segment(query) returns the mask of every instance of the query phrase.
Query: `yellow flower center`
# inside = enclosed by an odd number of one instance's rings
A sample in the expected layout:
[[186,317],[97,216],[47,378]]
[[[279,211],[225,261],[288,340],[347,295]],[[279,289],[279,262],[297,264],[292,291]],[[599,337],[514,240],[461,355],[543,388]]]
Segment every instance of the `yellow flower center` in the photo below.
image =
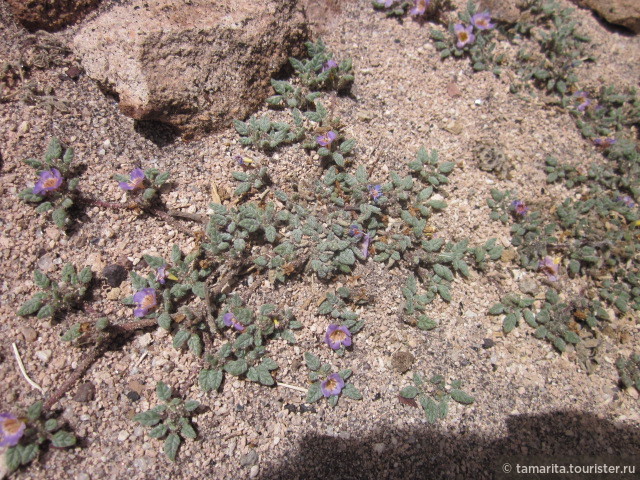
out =
[[336,330],[330,334],[330,337],[333,342],[340,342],[344,340],[345,339],[347,335],[341,330]]
[[24,423],[17,419],[6,419],[3,423],[3,430],[9,435],[13,435],[17,433],[19,431],[23,424]]
[[155,299],[153,295],[146,295],[143,299],[141,303],[141,307],[144,309],[148,309],[152,308],[155,304]]
[[45,189],[46,188],[55,188],[57,183],[57,179],[54,177],[46,179],[43,183]]
[[337,386],[337,382],[333,379],[329,379],[326,384],[326,386],[325,388],[330,391],[331,391],[335,390]]
[[469,39],[468,34],[466,31],[462,31],[458,33],[458,37],[460,41],[464,43],[465,42]]

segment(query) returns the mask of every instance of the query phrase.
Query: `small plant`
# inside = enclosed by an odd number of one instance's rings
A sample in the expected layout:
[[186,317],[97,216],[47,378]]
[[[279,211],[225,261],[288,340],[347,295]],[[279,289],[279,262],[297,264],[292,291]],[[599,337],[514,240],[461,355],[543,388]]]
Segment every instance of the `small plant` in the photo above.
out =
[[348,369],[342,370],[337,373],[332,373],[333,367],[327,363],[323,364],[319,358],[310,352],[306,352],[304,355],[306,366],[311,370],[309,377],[311,384],[308,390],[306,400],[309,403],[313,403],[323,398],[327,398],[330,406],[336,406],[340,396],[342,394],[351,399],[358,400],[362,399],[361,393],[357,390],[353,384],[346,381],[352,376],[352,370]]
[[310,58],[298,60],[294,58],[290,58],[290,62],[303,85],[312,91],[327,90],[334,90],[338,92],[348,92],[354,80],[352,72],[352,63],[351,59],[347,59],[343,60],[339,63],[334,60],[332,53],[328,51],[322,39],[318,39],[317,43],[309,42],[305,43]]
[[304,130],[302,127],[302,118],[298,111],[294,116],[296,128],[292,130],[291,126],[284,122],[275,122],[264,116],[259,118],[252,115],[246,123],[238,120],[234,120],[234,126],[236,130],[241,137],[240,141],[242,145],[248,146],[251,145],[261,150],[268,151],[276,149],[281,145],[293,143],[304,139]]
[[640,355],[634,353],[627,358],[619,357],[616,362],[616,367],[619,373],[620,381],[625,388],[630,388],[634,387],[640,392]]
[[443,376],[437,375],[426,381],[423,377],[414,372],[413,379],[414,386],[407,386],[401,390],[400,395],[403,399],[414,400],[416,397],[424,410],[429,423],[435,423],[438,419],[442,419],[446,418],[449,407],[449,402],[451,399],[463,405],[469,405],[475,402],[474,398],[460,389],[461,385],[461,381],[457,380],[453,380],[447,385]]
[[77,273],[75,265],[69,263],[63,267],[59,282],[51,280],[47,275],[38,270],[34,270],[34,283],[43,290],[37,293],[20,307],[17,314],[21,316],[36,315],[38,319],[54,318],[58,312],[77,306],[85,296],[88,287],[92,279],[92,270],[87,266]]
[[149,207],[157,196],[162,186],[166,183],[170,176],[170,172],[160,172],[158,169],[152,168],[145,170],[136,167],[130,174],[129,177],[119,174],[114,175],[115,180],[119,181],[119,187],[127,192],[140,208]]
[[58,228],[65,229],[69,224],[69,210],[77,200],[77,187],[79,179],[73,176],[74,172],[71,166],[74,156],[73,148],[64,148],[58,139],[53,136],[42,161],[28,158],[25,162],[39,173],[39,178],[34,187],[25,189],[18,195],[22,201],[39,204],[35,211],[42,214],[50,213],[52,220]]
[[481,71],[492,69],[496,75],[500,74],[500,68],[496,67],[503,62],[505,57],[501,54],[495,57],[494,52],[496,45],[493,39],[493,30],[496,25],[491,22],[489,11],[478,12],[477,7],[473,1],[469,0],[465,11],[458,13],[459,22],[449,24],[448,35],[438,30],[431,29],[431,37],[435,42],[436,49],[440,51],[440,57],[444,59],[451,56],[458,57],[466,56],[470,57],[474,71]]
[[531,327],[536,327],[535,316],[530,307],[534,304],[534,299],[526,296],[522,297],[514,294],[509,294],[502,298],[501,302],[494,305],[487,311],[491,315],[504,315],[503,320],[503,333],[510,333],[519,323],[523,318]]
[[198,401],[190,400],[184,401],[179,398],[172,398],[172,389],[162,382],[158,382],[156,386],[156,395],[163,403],[145,412],[139,413],[134,416],[134,420],[148,427],[153,427],[148,434],[153,438],[161,439],[165,437],[164,446],[164,452],[170,460],[175,461],[177,453],[184,438],[194,439],[198,436],[190,420],[200,405]]
[[48,444],[55,448],[67,448],[76,445],[76,437],[64,428],[64,424],[43,409],[43,403],[39,401],[30,406],[25,417],[17,417],[9,413],[0,413],[0,448],[8,447],[6,454],[6,464],[10,473],[22,466],[26,466],[39,456],[40,452],[44,450]]

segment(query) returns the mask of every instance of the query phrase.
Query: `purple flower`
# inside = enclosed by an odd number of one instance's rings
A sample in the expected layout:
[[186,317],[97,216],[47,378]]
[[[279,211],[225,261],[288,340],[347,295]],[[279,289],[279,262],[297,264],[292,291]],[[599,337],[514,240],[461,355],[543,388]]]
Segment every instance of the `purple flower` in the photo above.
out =
[[335,350],[339,349],[343,346],[347,347],[351,345],[351,333],[347,327],[334,324],[330,324],[325,335],[325,341],[329,347]]
[[361,252],[365,259],[368,257],[369,250],[369,246],[371,241],[371,237],[367,234],[365,234],[363,240],[361,248],[362,248]]
[[549,280],[554,282],[558,280],[558,275],[560,259],[559,257],[553,258],[547,256],[539,262],[539,268],[542,272],[546,274]]
[[600,147],[607,148],[611,146],[616,143],[616,139],[614,138],[606,137],[604,138],[597,138],[593,140],[593,142],[596,146]]
[[321,136],[316,137],[316,140],[319,145],[323,147],[330,148],[333,141],[337,138],[337,134],[333,131],[330,131]]
[[579,92],[575,92],[573,96],[574,96],[577,101],[582,102],[578,105],[577,109],[582,112],[592,103],[590,99],[588,99],[588,93],[584,91],[577,91]]
[[349,236],[356,237],[360,237],[364,235],[364,233],[360,228],[358,225],[354,224],[350,226],[349,232]]
[[385,0],[384,6],[386,7],[384,8],[389,8],[394,4],[396,0]]
[[25,430],[25,423],[12,414],[8,413],[0,413],[0,447],[11,447],[17,445]]
[[495,27],[495,24],[490,23],[491,17],[489,11],[486,11],[481,13],[477,13],[472,16],[471,21],[472,25],[476,27],[479,30],[487,30]]
[[338,373],[333,373],[327,377],[325,381],[321,383],[321,390],[324,396],[328,397],[336,395],[339,395],[344,387],[344,381]]
[[56,190],[60,187],[63,181],[63,178],[58,170],[54,168],[50,170],[44,171],[41,173],[38,181],[35,185],[33,189],[33,193],[38,195],[42,194],[46,194],[48,192]]
[[144,181],[146,177],[143,171],[139,168],[135,168],[131,173],[129,182],[119,182],[119,186],[124,190],[130,191],[139,189],[143,188]]
[[322,72],[324,72],[333,68],[338,68],[338,64],[335,60],[331,59],[330,59],[326,62],[325,62],[322,68]]
[[629,208],[633,208],[635,205],[632,198],[628,195],[625,195],[621,196],[617,196],[616,201],[620,202],[627,206]]
[[151,288],[146,288],[137,292],[133,297],[133,301],[137,304],[137,308],[135,308],[134,313],[135,316],[141,318],[147,315],[157,304],[156,297],[156,293],[155,289]]
[[240,331],[244,331],[245,327],[240,323],[237,320],[234,314],[230,312],[227,312],[223,317],[223,322],[226,326],[235,328],[236,330]]
[[367,189],[368,189],[369,194],[375,202],[382,196],[382,189],[381,185],[368,185]]
[[415,16],[424,15],[425,12],[431,0],[415,0],[414,8],[411,9],[409,13]]
[[529,208],[525,205],[525,203],[519,200],[515,200],[511,203],[511,207],[515,215],[522,217],[526,216],[528,212]]
[[167,273],[167,265],[164,265],[156,270],[156,279],[159,283],[163,285],[166,283]]
[[475,40],[475,36],[472,32],[473,30],[473,26],[464,27],[462,24],[456,24],[454,27],[454,31],[458,40],[456,45],[458,48],[462,48],[468,44],[472,44]]

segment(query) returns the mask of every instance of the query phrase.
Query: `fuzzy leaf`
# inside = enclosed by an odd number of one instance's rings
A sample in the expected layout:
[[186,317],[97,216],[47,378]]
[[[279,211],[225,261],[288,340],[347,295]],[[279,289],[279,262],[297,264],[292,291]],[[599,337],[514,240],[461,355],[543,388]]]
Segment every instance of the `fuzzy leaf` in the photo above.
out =
[[361,393],[355,387],[352,383],[347,383],[343,389],[342,392],[346,397],[356,400],[360,400],[363,398]]
[[317,401],[324,396],[321,390],[321,386],[320,382],[315,382],[309,387],[305,401],[308,403],[313,403]]
[[230,362],[224,365],[224,370],[232,375],[237,376],[243,375],[248,369],[247,363],[245,359],[241,359],[234,361]]
[[165,384],[165,383],[161,381],[157,383],[156,390],[156,394],[159,399],[163,401],[168,401],[171,396],[172,391],[170,387]]
[[70,447],[76,444],[76,437],[69,432],[62,430],[57,432],[52,436],[51,441],[52,446],[56,448],[63,448]]
[[202,390],[206,392],[218,389],[223,379],[223,372],[220,370],[216,370],[210,369],[208,370],[202,370],[199,374],[199,383]]
[[167,437],[164,443],[164,451],[167,456],[170,460],[175,461],[178,449],[181,443],[180,437],[175,433],[170,433]]
[[458,389],[452,389],[450,392],[451,398],[455,401],[462,404],[467,405],[471,404],[475,401],[474,398],[463,391]]
[[321,366],[321,362],[319,358],[313,354],[309,352],[305,352],[304,357],[306,364],[309,369],[313,371],[317,371],[320,367]]
[[414,398],[418,395],[419,391],[416,387],[412,386],[407,386],[400,391],[400,395],[405,398],[413,399]]

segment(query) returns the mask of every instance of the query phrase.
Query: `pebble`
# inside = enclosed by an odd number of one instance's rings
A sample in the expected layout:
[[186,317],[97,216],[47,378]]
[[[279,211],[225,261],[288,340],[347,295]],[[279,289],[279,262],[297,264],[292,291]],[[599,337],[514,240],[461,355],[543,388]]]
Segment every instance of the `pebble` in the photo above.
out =
[[37,334],[36,330],[28,326],[22,326],[21,328],[21,332],[23,336],[27,342],[34,342],[37,338]]
[[385,448],[385,444],[383,443],[377,443],[373,445],[373,450],[379,455],[380,455],[384,452]]
[[54,263],[54,257],[51,253],[47,253],[41,257],[40,258],[37,262],[37,265],[40,270],[45,273],[49,272],[53,269]]
[[80,384],[76,392],[73,397],[73,400],[80,403],[85,403],[89,402],[94,399],[96,390],[94,385],[90,382],[85,382]]
[[128,277],[128,273],[126,269],[120,265],[116,264],[110,264],[105,267],[102,271],[102,275],[105,279],[110,287],[117,287]]
[[30,125],[28,121],[22,121],[18,127],[17,132],[19,135],[23,135],[27,133],[30,129]]
[[117,437],[118,441],[123,442],[128,439],[130,434],[128,431],[123,430],[121,431],[120,431]]
[[259,472],[259,466],[257,465],[253,465],[250,470],[250,478],[256,478]]
[[80,473],[76,478],[76,480],[90,480],[90,476],[86,473]]
[[52,354],[52,350],[46,349],[48,350],[41,350],[36,352],[35,354],[38,359],[43,363],[48,363],[51,358]]
[[538,289],[537,284],[535,280],[531,278],[526,278],[522,280],[521,280],[518,285],[522,293],[528,294],[535,295]]
[[153,341],[153,339],[151,333],[144,333],[146,334],[140,336],[138,339],[138,344],[139,344],[141,348],[145,348],[149,346]]
[[245,467],[252,465],[254,465],[258,460],[258,454],[255,450],[251,449],[248,453],[240,457],[240,464]]

